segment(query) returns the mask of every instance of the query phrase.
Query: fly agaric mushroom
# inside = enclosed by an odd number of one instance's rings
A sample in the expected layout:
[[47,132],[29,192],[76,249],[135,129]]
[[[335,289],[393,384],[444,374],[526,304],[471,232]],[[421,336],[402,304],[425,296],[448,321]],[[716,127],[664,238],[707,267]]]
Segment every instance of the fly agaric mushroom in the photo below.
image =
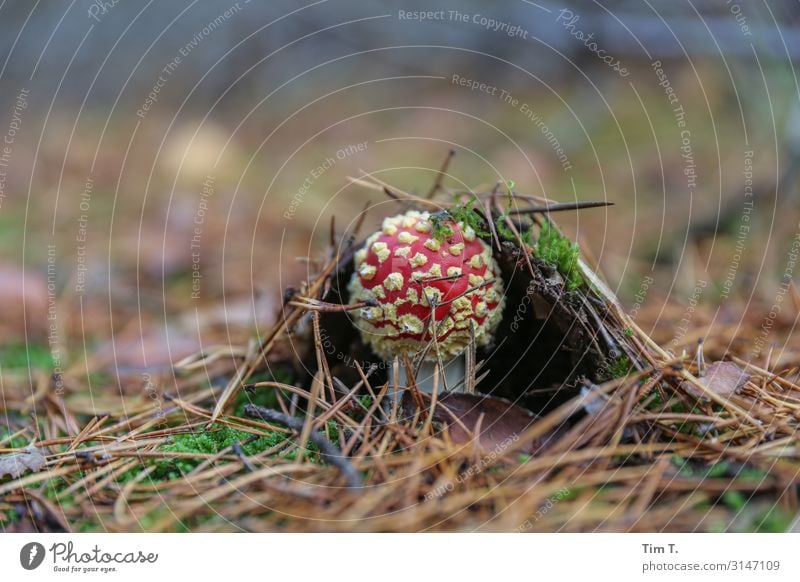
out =
[[[364,340],[378,356],[388,361],[404,353],[412,357],[424,351],[424,360],[434,362],[441,358],[447,372],[446,379],[456,378],[447,384],[459,383],[464,375],[464,352],[473,336],[477,346],[487,345],[500,321],[504,303],[503,288],[498,266],[488,245],[481,240],[471,226],[454,222],[450,217],[411,210],[404,214],[387,218],[383,221],[381,230],[368,237],[364,246],[355,253],[355,271],[349,284],[350,304],[368,302],[372,305],[358,310],[355,322]],[[430,387],[420,382],[423,388],[430,392]]]

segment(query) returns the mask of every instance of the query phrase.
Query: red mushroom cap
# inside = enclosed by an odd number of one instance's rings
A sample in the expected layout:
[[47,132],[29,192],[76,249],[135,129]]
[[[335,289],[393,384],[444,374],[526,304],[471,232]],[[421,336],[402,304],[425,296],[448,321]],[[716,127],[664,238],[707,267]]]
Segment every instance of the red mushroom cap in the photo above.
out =
[[[441,219],[448,236],[434,237],[431,216],[428,212],[409,211],[405,214],[384,219],[381,230],[368,237],[364,247],[355,254],[355,271],[349,285],[351,304],[373,299],[377,306],[364,308],[356,312],[356,324],[365,340],[378,355],[387,360],[404,352],[411,354],[421,351],[433,338],[436,331],[439,354],[446,359],[460,354],[469,344],[471,326],[477,345],[485,345],[489,341],[501,318],[504,301],[502,282],[499,276],[499,268],[488,247],[469,226],[446,219]],[[436,360],[436,350],[430,349],[425,359]]]

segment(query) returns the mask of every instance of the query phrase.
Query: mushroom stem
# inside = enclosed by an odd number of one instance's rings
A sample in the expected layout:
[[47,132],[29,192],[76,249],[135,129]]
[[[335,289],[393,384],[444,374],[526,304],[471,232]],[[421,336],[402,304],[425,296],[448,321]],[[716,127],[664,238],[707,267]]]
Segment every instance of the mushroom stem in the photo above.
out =
[[[466,357],[463,353],[444,362],[442,366],[444,374],[439,376],[438,389],[441,391],[449,391],[458,393],[465,392]],[[436,372],[436,363],[425,361],[420,364],[416,377],[416,385],[420,390],[429,394],[433,392],[434,380],[434,375]],[[405,366],[401,366],[399,370],[399,386],[409,386],[411,383],[407,376]]]

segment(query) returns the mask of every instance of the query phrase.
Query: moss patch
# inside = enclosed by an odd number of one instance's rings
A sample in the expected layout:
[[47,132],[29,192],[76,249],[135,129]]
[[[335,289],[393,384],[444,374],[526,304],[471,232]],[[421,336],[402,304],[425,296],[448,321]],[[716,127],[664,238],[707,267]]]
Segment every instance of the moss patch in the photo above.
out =
[[615,360],[609,367],[609,371],[613,378],[622,378],[628,375],[633,368],[633,365],[627,356],[621,356]]
[[0,348],[0,369],[14,370],[15,369],[42,369],[46,370],[51,369],[53,365],[53,361],[51,352],[47,346],[38,344],[19,344]]
[[578,267],[578,261],[580,254],[579,246],[568,238],[560,234],[550,221],[545,219],[540,229],[539,235],[534,246],[534,255],[555,269],[564,277],[569,290],[575,290],[584,283]]
[[0,426],[0,445],[3,448],[10,448],[14,449],[19,448],[23,448],[29,445],[31,443],[23,436],[17,436],[12,438],[8,438],[14,433],[5,426]]
[[[160,446],[160,450],[164,452],[184,453],[206,455],[214,455],[237,443],[241,443],[244,454],[249,456],[256,454],[281,443],[291,436],[286,433],[272,432],[253,439],[253,434],[226,426],[217,425],[205,431],[174,435],[172,443]],[[154,472],[153,477],[168,480],[177,478],[195,468],[201,463],[202,459],[179,458],[181,459],[165,459],[157,461],[158,469]]]

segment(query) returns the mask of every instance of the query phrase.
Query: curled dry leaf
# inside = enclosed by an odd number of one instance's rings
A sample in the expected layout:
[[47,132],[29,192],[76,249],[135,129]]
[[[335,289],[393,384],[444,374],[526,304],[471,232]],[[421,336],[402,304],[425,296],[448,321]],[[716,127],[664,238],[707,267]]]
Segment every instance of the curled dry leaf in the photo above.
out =
[[0,478],[4,477],[8,474],[12,479],[17,478],[24,474],[27,469],[33,472],[38,472],[45,466],[46,462],[45,457],[35,445],[31,444],[21,451],[4,455],[0,455]]
[[[480,429],[478,440],[481,448],[485,450],[495,450],[517,440],[538,419],[533,413],[504,399],[486,395],[448,392],[440,395],[433,414],[434,422],[448,427],[451,440],[457,444],[469,442],[476,429]],[[551,432],[518,448],[520,452],[534,454],[543,448],[555,434]],[[403,412],[410,417],[417,411],[413,395],[407,390],[402,397]],[[427,411],[431,403],[431,395],[424,393],[418,393]]]
[[[709,389],[720,396],[728,396],[734,393],[743,387],[750,378],[750,375],[733,362],[723,361],[718,361],[707,366],[703,375],[698,380]],[[685,381],[681,383],[681,388],[688,393],[697,398],[704,399],[708,399],[707,395],[699,388],[690,382]]]

